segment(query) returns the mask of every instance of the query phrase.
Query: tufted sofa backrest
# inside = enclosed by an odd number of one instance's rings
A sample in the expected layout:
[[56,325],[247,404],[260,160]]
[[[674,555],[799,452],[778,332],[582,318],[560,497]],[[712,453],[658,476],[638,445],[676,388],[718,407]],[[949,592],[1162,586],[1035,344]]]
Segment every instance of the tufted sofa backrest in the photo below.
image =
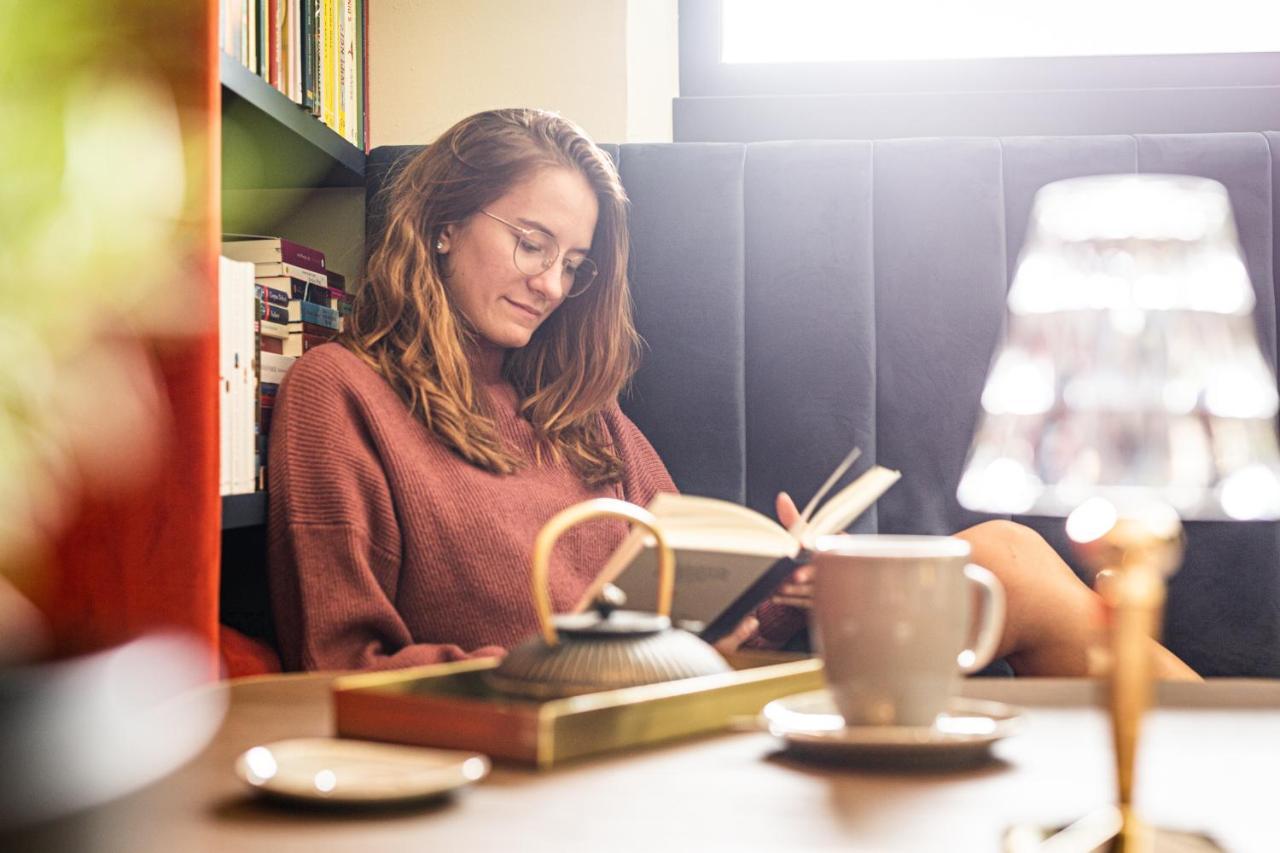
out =
[[[773,142],[749,144],[629,144],[610,147],[631,200],[632,284],[639,327],[649,347],[624,407],[657,448],[682,490],[739,501],[769,513],[777,490],[806,501],[850,446],[863,447],[862,467],[873,462],[904,471],[903,478],[854,529],[887,532],[948,533],[986,518],[960,508],[954,493],[976,418],[981,385],[1004,322],[1004,303],[1036,189],[1056,179],[1102,173],[1185,173],[1215,178],[1227,186],[1257,299],[1256,318],[1263,351],[1275,363],[1277,324],[1274,273],[1280,190],[1280,132],[1194,135]],[[1173,649],[1204,674],[1280,676],[1280,542],[1275,524],[1189,524],[1187,562],[1172,579],[1165,637]],[[398,159],[418,149],[415,145],[375,148],[368,165],[368,234],[377,233],[382,209],[377,193]],[[1019,519],[1031,523],[1064,552],[1060,519]]]

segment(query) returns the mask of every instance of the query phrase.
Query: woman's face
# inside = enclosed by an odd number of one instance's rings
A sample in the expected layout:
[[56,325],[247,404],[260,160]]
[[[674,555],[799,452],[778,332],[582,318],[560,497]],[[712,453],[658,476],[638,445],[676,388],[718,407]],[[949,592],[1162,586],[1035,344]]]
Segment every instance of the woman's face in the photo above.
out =
[[563,274],[564,257],[589,253],[598,215],[598,202],[587,180],[576,170],[553,166],[538,171],[485,208],[488,213],[515,226],[546,232],[558,242],[560,253],[548,270],[536,275],[527,275],[516,268],[513,257],[520,235],[500,221],[478,212],[460,224],[447,226],[441,237],[446,272],[445,285],[454,306],[464,315],[486,345],[506,349],[526,346],[535,330],[563,302],[573,278]]

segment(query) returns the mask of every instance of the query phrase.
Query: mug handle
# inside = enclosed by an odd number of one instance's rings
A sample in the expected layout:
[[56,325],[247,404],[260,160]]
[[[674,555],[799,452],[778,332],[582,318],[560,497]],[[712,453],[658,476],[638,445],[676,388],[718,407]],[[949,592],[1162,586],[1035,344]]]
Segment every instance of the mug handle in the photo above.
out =
[[994,658],[1005,622],[1006,598],[1002,585],[992,572],[975,564],[967,564],[964,568],[965,578],[982,592],[981,618],[972,647],[962,650],[957,657],[957,662],[963,674],[970,674],[983,668]]

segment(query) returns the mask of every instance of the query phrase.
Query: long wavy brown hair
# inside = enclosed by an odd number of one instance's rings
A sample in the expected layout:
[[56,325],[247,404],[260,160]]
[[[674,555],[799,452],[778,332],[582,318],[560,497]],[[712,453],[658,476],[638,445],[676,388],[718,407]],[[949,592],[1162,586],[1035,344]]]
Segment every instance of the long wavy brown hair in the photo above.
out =
[[553,459],[566,459],[589,486],[620,480],[622,465],[607,434],[602,416],[633,374],[639,351],[626,275],[628,256],[627,200],[614,163],[577,125],[552,113],[528,109],[500,109],[466,117],[406,164],[384,190],[386,222],[370,253],[341,342],[381,374],[436,436],[470,463],[493,472],[512,473],[524,462],[503,445],[466,353],[475,346],[475,333],[447,297],[442,258],[433,248],[447,225],[465,221],[544,167],[571,167],[582,174],[597,196],[599,211],[590,254],[598,269],[597,281],[583,295],[563,302],[538,328],[526,346],[506,352],[502,372],[520,394],[520,414],[532,424],[543,450]]

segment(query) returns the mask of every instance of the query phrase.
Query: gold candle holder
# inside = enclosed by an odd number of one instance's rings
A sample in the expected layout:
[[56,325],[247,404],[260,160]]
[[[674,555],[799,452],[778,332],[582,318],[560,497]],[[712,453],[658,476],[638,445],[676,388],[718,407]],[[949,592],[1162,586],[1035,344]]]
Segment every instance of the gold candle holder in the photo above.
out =
[[1240,251],[1227,190],[1215,181],[1189,176],[1127,174],[1078,178],[1048,184],[1037,193],[1025,244],[1009,292],[1006,336],[993,358],[981,396],[982,412],[956,493],[961,506],[990,513],[1068,517],[1067,529],[1083,564],[1093,570],[1108,613],[1109,649],[1106,675],[1117,779],[1117,803],[1056,832],[1018,826],[1005,838],[1008,850],[1160,850],[1217,850],[1204,836],[1157,831],[1143,822],[1134,809],[1135,769],[1143,716],[1152,703],[1155,663],[1168,575],[1180,565],[1183,552],[1181,518],[1222,521],[1280,519],[1280,454],[1274,423],[1280,403],[1273,370],[1261,353],[1253,320],[1254,288]]

